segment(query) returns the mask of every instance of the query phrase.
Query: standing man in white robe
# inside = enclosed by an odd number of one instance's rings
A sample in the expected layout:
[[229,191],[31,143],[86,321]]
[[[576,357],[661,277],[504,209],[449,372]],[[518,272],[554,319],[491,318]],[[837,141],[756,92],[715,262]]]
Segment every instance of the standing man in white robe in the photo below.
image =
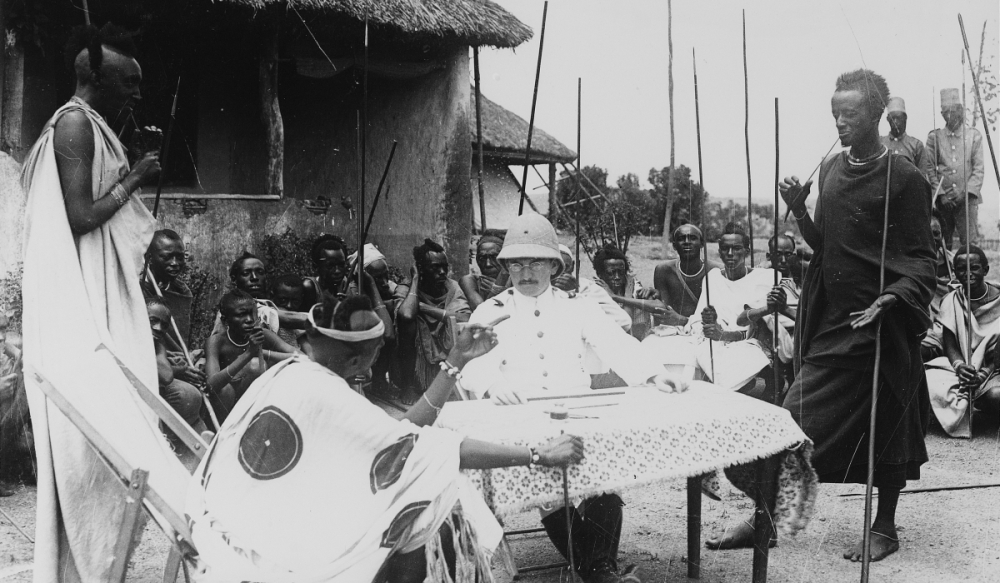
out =
[[126,496],[120,482],[98,458],[78,430],[46,400],[31,369],[45,375],[57,389],[130,465],[149,471],[149,483],[169,506],[181,508],[188,476],[161,433],[156,420],[105,349],[94,351],[103,343],[151,390],[158,387],[154,347],[139,279],[145,252],[156,226],[153,218],[135,193],[159,174],[158,153],[148,153],[131,169],[124,148],[109,124],[123,124],[139,100],[142,75],[131,39],[123,30],[108,24],[101,30],[88,26],[75,30],[66,51],[76,68],[76,94],[52,116],[24,163],[21,182],[27,193],[23,293],[23,331],[26,386],[36,442],[38,481],[34,581],[108,580]]

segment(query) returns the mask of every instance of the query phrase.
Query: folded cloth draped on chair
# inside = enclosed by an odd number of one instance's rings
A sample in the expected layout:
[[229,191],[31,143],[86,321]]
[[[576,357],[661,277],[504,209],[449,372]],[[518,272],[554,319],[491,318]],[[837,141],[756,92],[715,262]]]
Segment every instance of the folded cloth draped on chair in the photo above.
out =
[[[444,429],[418,427],[406,421],[396,421],[351,389],[344,380],[327,369],[301,356],[272,367],[250,387],[231,413],[195,475],[187,506],[196,545],[207,567],[203,581],[312,582],[328,581],[370,583],[391,554],[411,552],[426,545],[430,565],[439,527],[448,520],[460,523],[457,578],[472,583],[478,570],[482,583],[489,581],[488,553],[500,542],[501,529],[481,499],[474,494],[459,471],[460,434]],[[439,580],[447,580],[447,569],[431,569]]]

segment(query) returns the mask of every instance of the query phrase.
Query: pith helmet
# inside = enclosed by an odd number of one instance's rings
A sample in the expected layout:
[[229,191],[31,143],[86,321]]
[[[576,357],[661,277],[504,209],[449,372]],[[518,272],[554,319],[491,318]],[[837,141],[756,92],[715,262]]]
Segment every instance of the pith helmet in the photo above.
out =
[[528,212],[517,217],[509,225],[503,248],[498,255],[498,259],[531,258],[555,259],[560,265],[560,271],[565,268],[555,230],[549,221],[538,213]]

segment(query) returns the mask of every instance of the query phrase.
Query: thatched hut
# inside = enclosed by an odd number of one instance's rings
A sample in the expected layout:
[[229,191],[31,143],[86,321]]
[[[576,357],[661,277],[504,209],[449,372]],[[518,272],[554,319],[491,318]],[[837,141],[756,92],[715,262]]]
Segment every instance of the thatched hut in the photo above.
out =
[[[489,99],[481,94],[482,141],[483,145],[483,176],[487,227],[505,229],[518,212],[521,176],[515,176],[509,166],[525,166],[529,124],[524,119]],[[526,162],[532,166],[544,166],[547,174],[546,183],[551,186],[555,183],[558,165],[573,163],[576,157],[574,152],[536,125],[533,129],[530,155]],[[541,214],[552,214],[554,202],[554,185],[547,195],[537,195],[528,191],[528,203]],[[474,198],[478,198],[478,146],[475,121],[473,116],[470,128],[473,141],[472,189]],[[480,205],[477,201],[473,203],[475,228],[480,229],[482,224]],[[471,112],[475,113],[475,95],[473,90]]]
[[[370,237],[401,267],[410,264],[409,248],[427,236],[436,237],[457,257],[464,256],[470,240],[473,193],[470,184],[474,119],[469,82],[470,46],[514,47],[531,37],[531,29],[488,0],[105,0],[89,3],[94,24],[114,21],[139,30],[140,61],[144,70],[143,105],[135,114],[135,126],[167,126],[169,105],[180,77],[179,106],[161,212],[163,224],[183,234],[194,257],[203,265],[220,274],[243,249],[253,249],[263,235],[293,227],[304,237],[321,232],[336,232],[353,244],[356,229],[343,200],[357,208],[360,177],[357,129],[358,112],[363,104],[362,74],[367,69],[367,197],[369,206],[393,140],[399,143],[387,184],[392,190],[381,200]],[[27,1],[21,14],[3,14],[17,41],[4,58],[3,148],[19,160],[31,145],[45,120],[72,92],[72,80],[61,62],[61,45],[70,26],[83,21],[78,6],[64,0]],[[368,23],[369,57],[364,59],[365,19]],[[454,261],[457,272],[464,269],[465,261]]]

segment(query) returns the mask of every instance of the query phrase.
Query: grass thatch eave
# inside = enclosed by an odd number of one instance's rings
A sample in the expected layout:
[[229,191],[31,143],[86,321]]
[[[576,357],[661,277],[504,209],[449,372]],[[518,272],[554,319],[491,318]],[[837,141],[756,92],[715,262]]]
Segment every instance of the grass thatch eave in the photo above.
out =
[[[529,124],[522,118],[483,96],[482,97],[483,154],[505,159],[511,165],[523,165]],[[537,126],[533,130],[530,163],[534,164],[549,163],[568,163],[576,160],[576,153]],[[474,87],[471,92],[470,127],[474,155],[478,145],[476,140],[475,93]]]
[[259,10],[271,7],[285,6],[305,12],[325,12],[362,21],[367,17],[370,25],[397,29],[406,34],[437,37],[445,41],[451,40],[472,46],[491,46],[501,48],[514,48],[532,37],[532,30],[507,11],[489,0],[213,0],[222,3],[236,4]]

